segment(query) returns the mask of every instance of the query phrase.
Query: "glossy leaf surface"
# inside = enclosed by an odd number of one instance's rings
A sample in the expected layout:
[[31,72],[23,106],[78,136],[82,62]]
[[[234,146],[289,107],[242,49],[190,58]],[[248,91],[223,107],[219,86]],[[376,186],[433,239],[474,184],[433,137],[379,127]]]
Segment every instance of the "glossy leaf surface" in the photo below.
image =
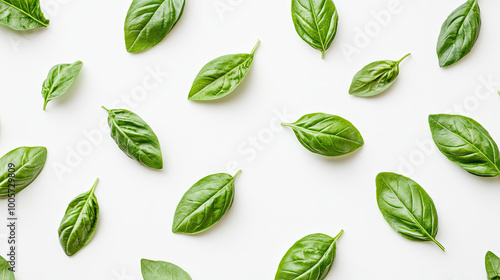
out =
[[376,182],[376,190],[378,206],[382,214],[393,230],[397,232],[407,239],[415,241],[432,241],[444,251],[444,247],[435,239],[438,231],[438,215],[433,201],[431,198],[421,186],[411,179],[401,175],[393,173],[384,172],[377,175]]
[[440,115],[429,115],[429,123],[433,139],[439,149],[448,159],[474,175],[485,177],[494,177],[500,175],[500,168],[499,150],[497,145],[486,129],[473,119],[459,115],[438,114]]
[[60,243],[66,255],[71,256],[79,251],[91,241],[97,228],[99,213],[99,207],[97,199],[94,193],[98,182],[98,178],[89,192],[82,193],[74,199],[68,206],[59,228],[58,233]]
[[218,222],[231,207],[234,199],[234,195],[235,191],[234,182],[237,176],[242,171],[238,171],[235,176],[224,173],[215,174],[207,176],[195,183],[184,195],[178,205],[175,214],[172,229],[173,233],[195,234],[206,230]]
[[336,252],[336,243],[343,232],[342,230],[335,238],[333,238],[327,235],[318,233],[309,235],[296,242],[287,252],[280,262],[275,278],[275,280],[324,280],[330,271],[333,264]]
[[351,153],[363,146],[364,141],[360,133],[354,125],[342,117],[321,113],[313,113],[304,116],[294,123],[283,123],[282,125],[290,127],[294,132],[297,138],[302,145],[311,152],[326,156],[332,157],[339,156]]

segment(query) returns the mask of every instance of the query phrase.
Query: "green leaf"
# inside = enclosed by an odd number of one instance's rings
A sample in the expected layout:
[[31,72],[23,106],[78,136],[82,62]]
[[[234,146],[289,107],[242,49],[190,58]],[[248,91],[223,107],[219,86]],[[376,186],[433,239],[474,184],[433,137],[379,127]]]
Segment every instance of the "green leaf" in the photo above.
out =
[[135,159],[142,164],[154,169],[163,169],[163,162],[160,144],[157,137],[149,125],[141,118],[133,112],[123,109],[115,109],[109,110],[103,107],[108,113],[108,124],[111,130],[111,136],[115,141],[123,152],[131,158]]
[[[19,147],[9,152],[0,159],[0,198],[8,198],[10,194],[14,193],[17,194],[27,187],[36,179],[43,169],[47,156],[47,149],[44,147]],[[15,175],[12,177],[12,173]]]
[[323,59],[325,51],[329,48],[333,41],[338,27],[338,15],[337,10],[332,0],[292,0],[292,18],[296,31],[301,38],[312,47],[321,51]]
[[42,27],[47,27],[50,21],[46,19],[41,9],[39,0],[0,0],[0,24],[8,27],[12,29],[21,31],[26,30]]
[[11,270],[11,266],[1,255],[0,257],[0,280],[15,280],[15,276],[13,271]]
[[189,274],[179,267],[171,263],[166,262],[162,261],[154,261],[145,259],[141,259],[141,265],[142,275],[144,280],[190,280],[192,279]]
[[199,233],[208,229],[220,220],[231,207],[234,199],[234,182],[237,176],[241,171],[240,169],[234,177],[228,174],[224,173],[215,174],[207,176],[195,183],[184,195],[179,203],[175,212],[172,230],[175,233],[194,234]]
[[97,227],[99,215],[99,207],[97,199],[94,192],[98,182],[98,178],[90,191],[79,195],[69,204],[58,230],[59,240],[64,251],[67,256],[72,256],[89,243],[92,239],[95,233]]
[[471,118],[459,115],[453,115],[439,114],[439,115],[429,115],[429,123],[433,138],[435,143],[439,149],[448,159],[474,175],[485,177],[494,177],[500,175],[500,163],[498,146],[487,131],[481,125]]
[[124,26],[126,48],[129,53],[137,53],[151,48],[163,40],[166,36],[174,27],[182,15],[185,4],[185,0],[134,0],[129,9],[125,21],[125,28]]
[[47,103],[52,100],[65,94],[74,82],[83,66],[83,64],[81,61],[77,61],[72,64],[62,64],[56,65],[50,69],[47,78],[44,82],[42,88],[42,94],[44,101],[43,110],[45,110]]
[[438,218],[436,209],[433,201],[421,186],[411,179],[401,175],[393,173],[384,172],[377,175],[376,182],[376,190],[378,206],[382,214],[393,230],[397,232],[407,239],[415,241],[432,241],[440,247],[444,252],[444,247],[435,239],[438,231]]
[[274,280],[322,280],[326,278],[333,264],[336,252],[336,243],[342,234],[343,230],[334,238],[327,235],[318,233],[309,235],[296,242],[287,252],[280,263]]
[[500,278],[500,258],[498,258],[495,254],[490,251],[488,251],[485,257],[485,265],[488,277],[488,280],[499,280]]
[[215,59],[206,64],[200,71],[193,82],[188,98],[189,100],[200,101],[205,101],[219,99],[231,93],[244,79],[251,67],[254,57],[255,52],[260,43],[259,40],[250,54],[235,54],[222,56]]
[[393,84],[399,73],[399,63],[411,54],[408,54],[398,61],[386,60],[373,62],[364,67],[354,76],[349,90],[349,94],[361,97],[368,97],[377,95],[385,91]]
[[330,157],[340,156],[354,152],[365,143],[360,133],[354,125],[345,119],[338,116],[321,113],[313,113],[304,116],[294,123],[282,123],[282,125],[290,127],[294,132],[297,138],[302,145],[311,152]]
[[469,0],[451,13],[442,25],[437,44],[437,52],[440,67],[445,67],[453,64],[457,62],[469,53],[472,49],[479,35],[481,24],[480,10],[476,0]]

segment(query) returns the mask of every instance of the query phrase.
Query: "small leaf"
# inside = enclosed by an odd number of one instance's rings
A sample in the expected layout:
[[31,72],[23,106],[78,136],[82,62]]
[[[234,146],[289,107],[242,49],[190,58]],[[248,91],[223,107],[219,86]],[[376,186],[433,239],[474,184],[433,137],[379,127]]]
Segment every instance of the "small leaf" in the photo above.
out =
[[499,280],[500,278],[500,258],[498,258],[495,254],[490,251],[488,251],[485,257],[485,265],[488,277],[488,280]]
[[337,116],[321,113],[313,113],[304,116],[294,123],[283,123],[281,125],[291,127],[297,138],[302,145],[311,152],[326,156],[332,157],[344,155],[354,152],[365,143],[359,131],[347,120]]
[[123,109],[115,109],[109,110],[103,107],[108,113],[108,124],[111,130],[111,136],[126,155],[136,160],[145,166],[155,169],[163,169],[163,164],[162,155],[159,140],[149,125],[141,118],[133,112]]
[[72,64],[62,64],[56,65],[50,69],[49,73],[46,80],[44,82],[42,88],[42,94],[44,101],[43,110],[45,110],[47,103],[52,100],[65,94],[71,86],[77,77],[83,67],[83,63],[81,61],[77,61]]
[[71,201],[61,222],[58,232],[60,243],[66,255],[71,256],[78,252],[92,240],[96,230],[99,216],[99,207],[97,199],[94,192],[98,182],[98,178],[90,191],[79,195],[72,201]]
[[472,49],[480,33],[481,22],[480,11],[477,0],[469,0],[451,13],[443,24],[439,36],[437,46],[437,52],[440,67],[445,67],[453,64],[457,62],[469,53]]
[[129,9],[125,21],[125,28],[124,26],[126,48],[128,52],[133,53],[141,52],[153,47],[163,40],[174,27],[182,15],[185,4],[185,0],[134,0]]
[[208,229],[220,220],[231,207],[234,199],[234,182],[237,176],[242,171],[239,170],[234,177],[228,174],[224,173],[215,174],[207,176],[200,180],[189,189],[184,195],[179,203],[175,212],[172,230],[175,233],[194,234],[199,233]]
[[259,40],[250,54],[235,54],[222,56],[215,59],[206,64],[200,71],[193,82],[188,98],[189,100],[198,101],[205,101],[219,99],[231,93],[244,79],[250,69],[253,62],[255,52],[260,43]]
[[179,267],[171,263],[166,262],[162,261],[154,261],[145,259],[141,259],[141,265],[142,275],[144,280],[192,280],[188,273]]
[[12,29],[21,31],[28,30],[41,27],[47,27],[50,21],[46,19],[41,9],[39,0],[0,0],[0,24],[8,27]]
[[438,114],[440,115],[429,115],[429,123],[433,139],[439,149],[448,159],[474,175],[485,177],[494,177],[500,175],[500,165],[499,150],[497,145],[486,129],[474,120],[465,116],[457,115]]
[[15,280],[15,276],[10,264],[1,256],[0,257],[0,280]]
[[384,172],[378,174],[376,179],[377,197],[378,206],[385,219],[393,229],[407,239],[415,241],[432,241],[444,251],[444,247],[435,239],[438,231],[438,218],[436,209],[434,203],[431,198],[419,184],[407,177],[393,173]]
[[336,243],[342,234],[343,230],[334,238],[327,235],[318,233],[309,235],[296,242],[287,252],[280,263],[274,280],[322,280],[326,278],[334,262],[336,251]]
[[354,76],[349,90],[349,94],[361,97],[368,97],[377,95],[385,91],[393,84],[399,73],[399,63],[411,54],[408,54],[398,61],[387,60],[374,62],[369,64],[363,68]]
[[19,147],[9,152],[0,159],[0,198],[4,199],[9,197],[9,193],[13,193],[17,194],[27,187],[36,179],[43,169],[47,158],[47,149],[44,147]]
[[337,31],[338,23],[338,15],[337,10],[332,0],[317,0],[313,1],[309,0],[292,0],[292,17],[297,34],[307,43],[314,48],[321,51],[323,59],[326,50],[329,48],[333,41]]

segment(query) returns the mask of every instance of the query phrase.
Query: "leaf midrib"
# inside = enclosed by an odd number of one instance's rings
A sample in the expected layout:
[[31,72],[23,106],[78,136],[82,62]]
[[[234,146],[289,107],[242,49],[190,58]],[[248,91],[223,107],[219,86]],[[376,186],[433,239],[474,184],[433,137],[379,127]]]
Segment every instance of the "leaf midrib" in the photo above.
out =
[[465,142],[467,143],[476,149],[478,152],[480,154],[486,158],[488,162],[489,162],[494,166],[497,171],[497,174],[500,175],[500,170],[498,166],[493,162],[491,161],[489,157],[488,157],[472,143],[467,140],[460,135],[450,130],[446,127],[437,121],[432,118],[431,119],[432,121],[437,124],[444,129],[455,135]]
[[30,14],[23,10],[11,4],[4,1],[0,1],[1,2],[14,9],[17,10],[22,13],[26,15],[35,21],[39,23],[45,27],[49,26],[46,24],[37,19]]
[[224,190],[227,189],[227,185],[228,186],[235,181],[236,178],[234,176],[230,176],[232,177],[230,181],[221,188],[213,195],[208,198],[189,214],[187,215],[179,222],[177,228],[176,226],[176,231],[185,221],[185,220],[193,216],[195,212],[196,212],[209,201],[213,198],[215,197]]
[[323,53],[324,52],[326,51],[322,36],[319,27],[319,23],[317,19],[314,7],[314,3],[313,0],[308,0],[311,7],[311,10],[313,18],[320,41]]
[[[81,219],[82,217],[83,211],[87,206],[89,203],[89,202],[94,195],[93,190],[95,189],[92,189],[89,193],[87,198],[81,208],[78,212],[78,216],[74,224],[73,225],[72,229],[68,238],[68,241],[70,241],[73,236],[76,232],[76,226]],[[66,252],[68,252],[68,248],[66,248]],[[88,238],[88,236],[85,237]],[[81,245],[80,243],[79,245]]]
[[[16,172],[17,173],[18,173],[24,169],[26,165],[27,165],[31,162],[35,160],[34,159],[41,153],[39,151],[38,153],[34,155],[31,159],[20,167]],[[3,180],[0,184],[1,185],[2,185],[7,181],[8,181],[9,178],[7,178]]]
[[298,126],[294,124],[287,124],[287,125],[302,131],[310,132],[314,132],[316,134],[320,134],[318,135],[333,137],[337,138],[360,145],[362,145],[362,143],[337,135],[333,134],[329,134],[321,132],[311,130]]
[[253,59],[253,54],[246,54],[250,56],[236,66],[231,69],[231,70],[226,72],[226,73],[215,80],[208,84],[190,97],[191,98],[196,96],[200,94],[207,88],[217,82],[221,79],[225,77],[230,73],[234,71],[234,70],[238,68],[242,65],[246,63],[251,59]]
[[[121,132],[122,135],[135,146],[139,149],[137,150],[141,152],[140,153],[147,157],[148,159],[153,160],[153,159],[148,156],[147,153],[144,152],[139,145],[138,145],[128,137],[126,133],[120,129],[120,128],[115,120],[116,119],[112,116],[111,115],[112,122],[113,120],[114,127],[116,127],[119,132]],[[111,112],[108,114],[112,114]]]
[[297,279],[305,275],[318,266],[319,266],[319,264],[323,262],[323,261],[329,253],[333,248],[336,243],[337,239],[334,238],[330,245],[321,258],[310,268],[300,275],[294,278]]
[[431,241],[435,242],[435,238],[430,235],[423,227],[418,221],[411,211],[407,208],[407,207],[403,202],[397,193],[391,186],[387,180],[386,178],[382,177],[382,178],[389,189],[393,192],[396,197],[401,203],[411,218],[418,227],[429,237]]

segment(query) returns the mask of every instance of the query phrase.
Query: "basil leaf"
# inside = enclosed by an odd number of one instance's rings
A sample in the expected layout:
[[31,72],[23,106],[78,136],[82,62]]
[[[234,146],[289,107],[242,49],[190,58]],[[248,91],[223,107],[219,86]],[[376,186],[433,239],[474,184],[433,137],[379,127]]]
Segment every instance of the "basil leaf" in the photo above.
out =
[[500,278],[500,258],[498,258],[495,254],[490,251],[489,250],[485,256],[485,267],[487,272],[488,278],[488,280],[499,280]]
[[11,270],[11,266],[1,255],[0,257],[0,280],[15,280],[15,276],[13,271]]
[[328,49],[333,41],[336,34],[338,23],[338,15],[337,10],[332,0],[292,0],[292,18],[296,31],[301,38],[312,47],[321,51],[323,59],[326,50]]
[[111,135],[122,151],[131,158],[135,159],[142,164],[154,169],[163,169],[163,164],[162,155],[159,140],[149,125],[141,118],[133,112],[123,109],[117,109],[109,110],[103,107],[108,113],[108,124],[111,130]]
[[[17,194],[30,185],[37,177],[41,172],[45,164],[47,156],[47,149],[44,147],[19,147],[5,154],[0,160],[0,198],[8,198],[10,194],[14,193]],[[12,177],[12,173],[15,175]]]
[[75,80],[83,66],[83,64],[81,61],[77,61],[72,64],[61,64],[53,66],[50,70],[48,74],[47,78],[44,82],[42,88],[42,94],[44,101],[43,110],[45,110],[47,103],[52,100],[63,95],[68,90]]
[[199,233],[208,229],[218,222],[231,207],[234,199],[234,181],[241,171],[240,169],[234,176],[224,173],[215,174],[207,176],[195,183],[184,195],[179,203],[175,212],[172,230],[175,233],[194,234]]
[[376,193],[378,206],[382,214],[393,230],[397,232],[407,239],[415,241],[432,241],[444,251],[446,249],[435,239],[438,231],[438,217],[434,202],[421,186],[411,179],[401,175],[393,173],[384,172],[377,175],[376,182]]
[[294,132],[298,140],[305,148],[314,153],[331,157],[339,156],[351,153],[363,146],[364,141],[360,133],[355,126],[347,120],[335,115],[320,113],[313,113],[304,116],[294,123],[282,123],[282,125],[290,127]]
[[188,98],[190,100],[203,101],[219,99],[231,93],[243,80],[249,71],[253,61],[255,52],[260,43],[259,40],[250,54],[236,54],[221,56],[211,61],[204,66],[197,75],[192,85]]
[[96,180],[90,191],[81,194],[70,202],[58,230],[59,240],[62,247],[67,256],[72,256],[89,243],[92,239],[95,233],[97,227],[99,215],[99,207],[97,199],[94,193],[99,179]]
[[124,26],[126,48],[129,53],[137,53],[151,48],[163,40],[166,36],[174,27],[182,15],[185,4],[185,0],[134,0],[131,4],[126,17]]
[[189,274],[179,267],[171,263],[160,261],[154,261],[145,259],[141,259],[141,267],[142,275],[144,280],[190,280],[192,279]]
[[342,234],[343,230],[334,238],[327,235],[318,233],[309,235],[296,242],[287,252],[280,262],[275,278],[275,280],[310,280],[308,279],[322,280],[326,278],[333,264],[336,252],[336,243]]
[[497,145],[490,135],[487,130],[474,120],[465,116],[440,114],[441,115],[429,115],[429,123],[433,138],[435,143],[439,149],[448,159],[474,175],[485,177],[494,177],[500,175],[500,168],[499,150]]
[[439,36],[437,44],[437,52],[440,67],[445,67],[453,64],[457,62],[469,53],[472,49],[479,35],[481,26],[480,9],[476,0],[469,0],[451,13],[443,24]]
[[8,27],[12,29],[21,31],[24,30],[28,30],[41,27],[47,27],[50,21],[46,19],[41,9],[39,0],[0,0],[0,24]]
[[354,76],[349,90],[349,94],[361,97],[368,97],[377,95],[385,91],[393,84],[399,73],[399,64],[411,54],[408,54],[398,61],[386,60],[373,62],[364,67],[358,72]]

